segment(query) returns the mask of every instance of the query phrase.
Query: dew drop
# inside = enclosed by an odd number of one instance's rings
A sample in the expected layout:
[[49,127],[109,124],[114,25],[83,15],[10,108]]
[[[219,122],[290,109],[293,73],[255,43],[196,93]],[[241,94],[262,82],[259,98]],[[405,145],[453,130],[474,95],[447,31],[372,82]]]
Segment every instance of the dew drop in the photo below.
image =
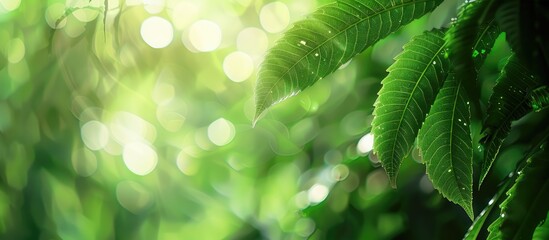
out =
[[433,61],[433,65],[436,65],[436,61]]
[[450,169],[449,168],[447,172],[450,173],[453,171]]
[[301,39],[300,44],[305,45],[307,44],[307,42],[303,40],[302,41]]
[[319,55],[319,53],[315,53],[315,56],[318,57]]
[[463,120],[459,119],[457,120],[460,122]]
[[475,50],[474,49],[472,56],[473,57],[475,58],[476,57],[479,55],[479,51]]
[[494,199],[491,199],[488,203],[489,206],[493,204],[494,203]]

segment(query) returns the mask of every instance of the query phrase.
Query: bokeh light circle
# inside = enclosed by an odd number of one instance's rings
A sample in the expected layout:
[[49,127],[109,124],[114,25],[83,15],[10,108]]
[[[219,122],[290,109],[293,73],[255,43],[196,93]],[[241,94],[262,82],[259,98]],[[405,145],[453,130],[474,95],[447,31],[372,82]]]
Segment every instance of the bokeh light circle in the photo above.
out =
[[199,20],[191,25],[189,32],[189,41],[197,51],[204,52],[210,52],[216,50],[220,46],[222,38],[222,32],[218,24],[208,20]]
[[249,27],[251,28],[246,28],[239,32],[237,39],[237,49],[243,52],[254,55],[264,55],[268,48],[268,38],[265,32],[259,28]]
[[252,74],[254,70],[254,66],[253,61],[250,56],[242,52],[233,52],[227,56],[224,60],[223,65],[223,69],[225,73],[229,79],[235,82],[242,82],[248,79]]
[[374,140],[374,135],[370,133],[369,133],[365,135],[359,140],[359,141],[357,145],[357,151],[361,154],[365,154],[373,150]]
[[22,0],[0,0],[0,14],[2,11],[3,10],[8,12],[13,11],[20,7],[21,1]]
[[109,131],[107,127],[102,123],[98,121],[93,120],[84,124],[81,128],[81,136],[84,143],[89,149],[94,151],[103,149],[107,144],[109,140]]
[[267,31],[271,33],[277,33],[282,31],[289,25],[290,19],[290,15],[288,7],[283,3],[278,1],[267,4],[263,6],[260,12],[260,22],[263,28]]
[[233,124],[229,121],[223,118],[220,118],[213,122],[208,126],[208,137],[212,143],[213,143],[218,146],[223,146],[231,142],[233,139],[235,135],[235,128]]
[[148,174],[153,171],[156,167],[158,160],[157,153],[149,145],[139,142],[133,142],[135,143],[130,143],[124,146],[123,154],[123,158],[126,165],[129,170],[138,175],[144,176]]
[[141,35],[144,41],[150,46],[154,48],[164,48],[168,46],[172,42],[173,38],[173,33],[174,35],[172,24],[164,18],[154,16],[148,18],[142,23],[141,28]]

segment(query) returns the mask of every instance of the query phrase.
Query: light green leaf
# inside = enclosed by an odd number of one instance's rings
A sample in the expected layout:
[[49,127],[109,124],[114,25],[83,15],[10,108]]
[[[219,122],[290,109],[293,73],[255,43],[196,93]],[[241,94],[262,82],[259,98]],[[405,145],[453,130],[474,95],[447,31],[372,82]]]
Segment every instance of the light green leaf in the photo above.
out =
[[488,228],[489,234],[489,235],[487,238],[487,240],[498,240],[503,239],[501,231],[499,229],[503,221],[503,218],[499,217],[493,222]]
[[261,66],[258,75],[258,81],[255,91],[256,110],[255,121],[270,106],[294,95],[312,85],[318,80],[337,70],[339,66],[347,62],[353,57],[386,36],[403,26],[433,10],[443,0],[340,0],[320,8],[304,20],[299,22],[282,37],[269,52]]
[[382,82],[383,86],[379,92],[375,107],[372,125],[374,136],[374,148],[391,181],[391,185],[396,188],[396,177],[402,160],[409,152],[420,128],[446,77],[449,63],[448,59],[444,58],[444,32],[440,30],[434,30],[416,37],[406,44],[402,53],[396,57],[395,63],[388,68],[389,74]]
[[489,238],[506,239],[531,239],[535,228],[546,218],[549,207],[549,176],[549,160],[548,162],[549,151],[545,149],[541,153],[529,159],[526,165],[519,175],[513,187],[507,193],[507,199],[500,205],[501,211],[501,217],[493,223],[489,229],[491,233]]
[[467,94],[460,81],[456,80],[454,73],[450,73],[438,95],[424,124],[419,133],[418,139],[419,145],[426,167],[426,171],[434,186],[445,198],[461,206],[466,212],[471,219],[473,219],[472,194],[472,172],[473,144],[470,132],[470,105]]
[[485,147],[485,155],[484,160],[481,165],[479,188],[497,156],[501,146],[511,129],[511,122],[519,119],[531,111],[531,107],[529,93],[539,85],[539,81],[531,75],[529,70],[522,65],[513,54],[508,60],[498,79],[492,95],[489,100],[488,115],[484,122],[484,131],[486,136],[481,140]]
[[533,90],[530,94],[530,98],[532,107],[534,111],[539,112],[545,109],[549,108],[549,87],[545,85],[544,85]]

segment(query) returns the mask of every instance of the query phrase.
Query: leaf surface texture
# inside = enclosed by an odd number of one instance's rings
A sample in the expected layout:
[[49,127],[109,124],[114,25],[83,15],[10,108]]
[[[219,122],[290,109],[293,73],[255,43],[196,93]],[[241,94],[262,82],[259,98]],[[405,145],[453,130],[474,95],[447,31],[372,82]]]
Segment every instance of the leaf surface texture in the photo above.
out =
[[305,19],[295,24],[275,45],[267,55],[259,70],[255,93],[256,109],[255,122],[268,107],[296,94],[310,86],[320,79],[333,72],[356,55],[386,36],[403,26],[431,11],[443,1],[441,0],[340,0],[320,8]]
[[404,46],[403,52],[396,57],[396,61],[388,69],[389,75],[381,81],[383,85],[375,104],[374,117],[372,124],[374,136],[374,149],[378,156],[390,179],[392,187],[396,187],[396,177],[403,158],[408,154],[412,147],[417,134],[447,75],[449,61],[444,56],[444,32],[440,30],[432,30],[414,38]]

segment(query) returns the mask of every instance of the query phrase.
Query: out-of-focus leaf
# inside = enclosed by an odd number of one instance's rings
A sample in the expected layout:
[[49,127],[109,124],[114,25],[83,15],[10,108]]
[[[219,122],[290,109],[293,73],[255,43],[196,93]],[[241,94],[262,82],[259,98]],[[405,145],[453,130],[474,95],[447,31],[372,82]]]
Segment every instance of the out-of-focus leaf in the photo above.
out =
[[496,18],[501,28],[506,34],[507,41],[512,49],[529,70],[534,72],[538,75],[540,75],[542,79],[546,79],[549,75],[549,51],[546,46],[549,39],[549,31],[546,30],[546,27],[549,23],[549,6],[546,1],[542,0],[520,1],[522,0],[505,0],[500,5],[496,13]]
[[374,117],[372,124],[374,136],[374,148],[391,181],[391,186],[396,187],[396,177],[402,160],[411,149],[418,132],[447,75],[449,61],[445,58],[443,52],[445,43],[443,38],[444,32],[440,30],[433,30],[416,37],[406,44],[402,53],[396,57],[396,62],[388,68],[389,75],[382,81],[383,86],[379,92],[379,96],[375,104]]
[[256,96],[256,107],[255,122],[268,107],[300,92],[334,71],[353,57],[386,36],[403,26],[431,11],[443,1],[441,0],[377,0],[373,1],[341,0],[322,7],[305,19],[299,22],[282,37],[269,52],[260,68],[255,92]]
[[478,91],[476,86],[477,72],[482,65],[493,44],[499,33],[498,27],[495,23],[494,16],[495,15],[494,0],[479,0],[477,1],[467,1],[461,8],[457,20],[449,30],[445,37],[448,48],[448,55],[452,61],[453,65],[453,70],[459,80],[464,82],[463,85],[473,96],[478,96]]
[[[533,240],[544,240],[549,239],[549,225],[547,222],[548,219],[546,218],[541,225],[536,228],[532,237]],[[549,218],[549,215],[548,216]]]
[[473,171],[472,167],[473,151],[473,144],[470,132],[470,102],[461,82],[456,79],[454,73],[450,73],[447,78],[434,103],[429,114],[425,120],[423,127],[419,133],[418,140],[425,164],[427,173],[432,182],[434,187],[446,198],[451,201],[460,205],[466,212],[471,219],[473,219],[472,194]]
[[549,179],[549,160],[548,162],[549,151],[546,149],[528,160],[526,165],[523,170],[519,172],[519,175],[513,187],[507,193],[507,199],[500,205],[501,211],[501,217],[490,226],[490,239],[494,238],[513,239],[531,239],[535,228],[546,218],[549,207]]
[[492,95],[489,100],[488,115],[484,122],[484,131],[486,135],[481,141],[485,146],[485,158],[481,165],[479,188],[485,178],[492,164],[496,158],[503,142],[509,133],[511,128],[511,122],[519,119],[531,111],[530,97],[528,93],[539,85],[539,80],[533,76],[527,68],[519,62],[514,54],[508,60],[498,79]]

